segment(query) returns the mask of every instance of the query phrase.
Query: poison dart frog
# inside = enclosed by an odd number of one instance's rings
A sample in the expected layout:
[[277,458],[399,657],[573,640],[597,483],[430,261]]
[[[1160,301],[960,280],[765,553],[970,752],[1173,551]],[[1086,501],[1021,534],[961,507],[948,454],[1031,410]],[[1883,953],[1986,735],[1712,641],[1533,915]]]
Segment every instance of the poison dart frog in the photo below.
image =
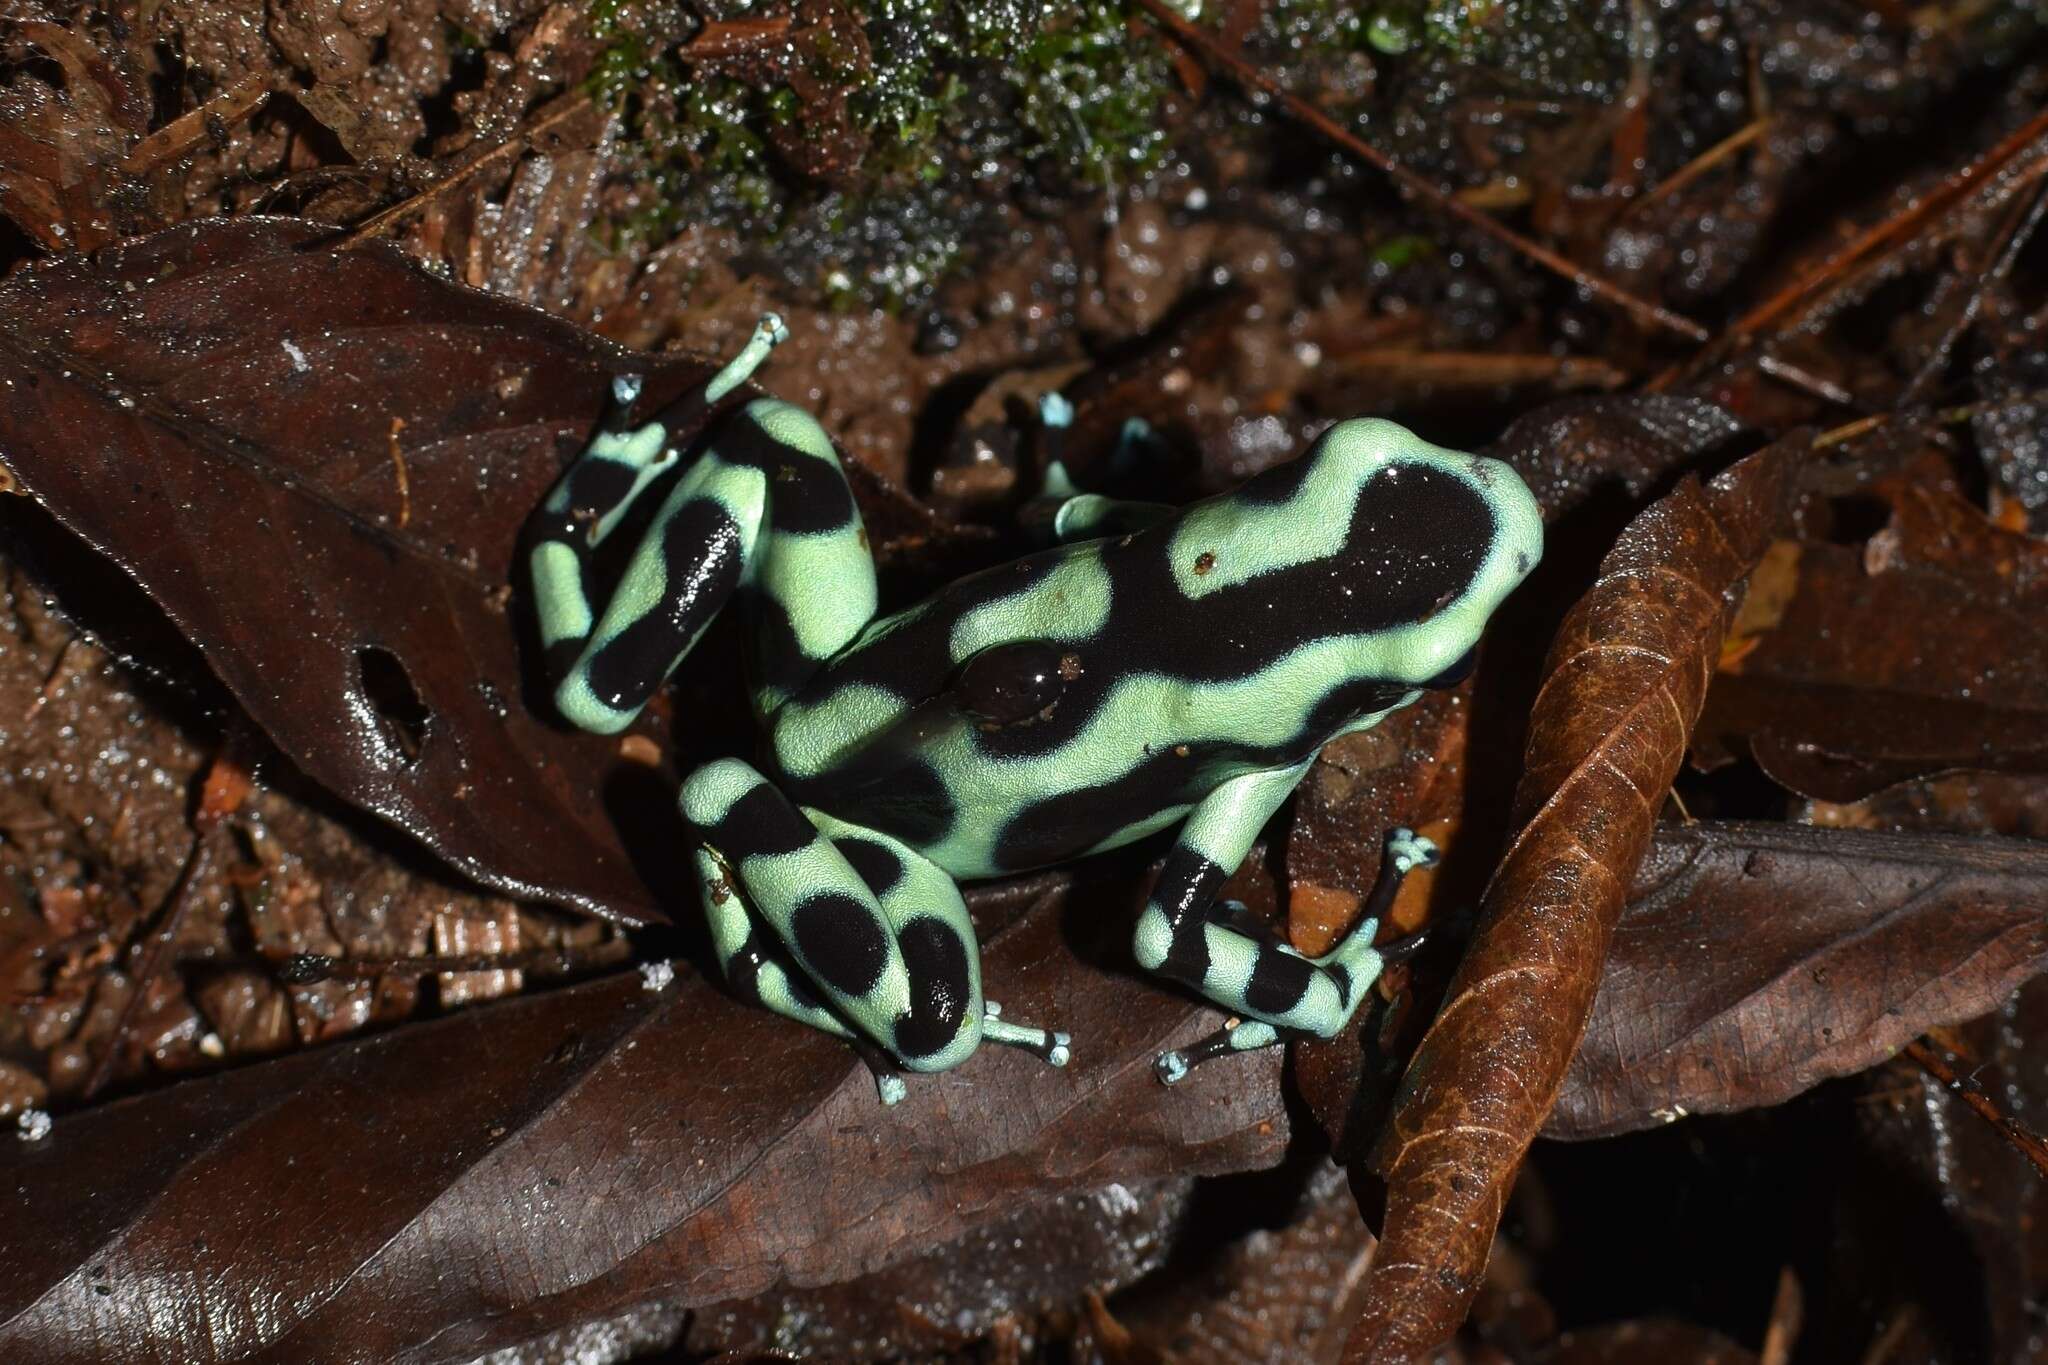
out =
[[[576,727],[609,734],[625,728],[729,602],[745,614],[753,705],[769,737],[759,764],[723,758],[689,772],[679,792],[716,953],[736,995],[856,1044],[874,1067],[885,1104],[904,1095],[901,1072],[955,1068],[987,1041],[1022,1047],[1063,1066],[1069,1036],[1007,1018],[983,994],[976,939],[956,882],[1042,868],[1178,828],[1133,936],[1136,961],[1238,1016],[1229,1027],[1155,1064],[1168,1084],[1205,1059],[1344,1028],[1380,971],[1374,933],[1403,873],[1436,857],[1430,842],[1398,829],[1362,919],[1330,952],[1313,959],[1236,924],[1216,892],[1330,739],[1361,730],[1466,672],[1487,617],[1538,561],[1543,540],[1536,502],[1507,464],[1434,446],[1387,420],[1340,421],[1298,459],[1258,474],[1231,493],[1181,507],[1069,495],[1056,507],[1053,547],[961,579],[905,610],[878,616],[877,579],[859,514],[831,439],[804,410],[766,397],[726,405],[786,332],[771,314],[732,362],[652,421],[629,421],[638,381],[615,382],[615,413],[552,490],[530,526],[530,573],[556,708]],[[594,584],[594,555],[643,492],[683,465],[608,594]],[[1042,406],[1054,437],[1071,412],[1056,396]],[[681,440],[709,420],[709,436],[689,460]]]

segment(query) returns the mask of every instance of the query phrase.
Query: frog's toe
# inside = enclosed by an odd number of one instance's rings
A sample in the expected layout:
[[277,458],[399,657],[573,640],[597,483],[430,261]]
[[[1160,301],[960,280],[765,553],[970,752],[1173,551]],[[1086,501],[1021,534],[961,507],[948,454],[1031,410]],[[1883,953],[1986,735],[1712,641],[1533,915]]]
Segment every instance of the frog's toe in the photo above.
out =
[[897,1105],[907,1096],[907,1085],[901,1076],[893,1073],[878,1073],[875,1078],[880,1103],[886,1107]]
[[1034,1053],[1053,1066],[1062,1067],[1069,1061],[1071,1053],[1071,1039],[1069,1035],[1018,1024],[1002,1019],[1000,1003],[985,1000],[981,1035],[983,1040],[1021,1048]]
[[1154,1067],[1155,1075],[1163,1085],[1174,1085],[1184,1078],[1191,1068],[1191,1063],[1184,1052],[1177,1050],[1170,1050],[1159,1053],[1155,1061]]
[[1439,860],[1439,850],[1434,841],[1404,827],[1391,830],[1387,837],[1387,856],[1394,862],[1397,871],[1404,874],[1410,870],[1435,866]]

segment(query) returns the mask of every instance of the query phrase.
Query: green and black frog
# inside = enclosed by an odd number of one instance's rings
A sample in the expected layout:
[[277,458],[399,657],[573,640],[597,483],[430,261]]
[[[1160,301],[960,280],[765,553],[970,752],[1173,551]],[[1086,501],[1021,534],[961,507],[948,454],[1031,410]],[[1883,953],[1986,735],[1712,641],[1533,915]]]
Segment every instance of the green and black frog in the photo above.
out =
[[[717,954],[736,993],[825,1032],[874,1044],[894,1062],[877,1073],[885,1103],[904,1094],[897,1068],[932,1072],[960,1065],[985,1040],[1029,1048],[1057,1066],[1069,1057],[1068,1035],[1008,1020],[983,995],[976,940],[956,883],[1060,863],[1178,828],[1133,939],[1137,963],[1199,993],[1239,1018],[1200,1045],[1160,1056],[1157,1074],[1170,1084],[1204,1058],[1343,1029],[1381,970],[1373,936],[1400,876],[1436,856],[1430,842],[1398,829],[1364,917],[1332,951],[1314,959],[1234,925],[1216,893],[1325,745],[1464,675],[1489,615],[1538,562],[1543,538],[1535,500],[1505,463],[1436,447],[1387,420],[1339,421],[1295,461],[1265,471],[1229,493],[1179,508],[1075,494],[1057,506],[1054,547],[958,580],[907,609],[879,616],[876,572],[834,444],[808,413],[765,397],[720,412],[784,333],[770,316],[731,364],[652,421],[627,418],[638,384],[619,381],[617,414],[567,471],[534,518],[529,564],[559,712],[584,730],[624,729],[728,603],[745,614],[753,704],[768,737],[758,762],[719,759],[688,774],[680,796]],[[594,553],[644,491],[683,464],[619,579],[600,595],[591,581]],[[1055,436],[1070,413],[1055,396],[1041,414]],[[701,449],[680,446],[710,412]]]

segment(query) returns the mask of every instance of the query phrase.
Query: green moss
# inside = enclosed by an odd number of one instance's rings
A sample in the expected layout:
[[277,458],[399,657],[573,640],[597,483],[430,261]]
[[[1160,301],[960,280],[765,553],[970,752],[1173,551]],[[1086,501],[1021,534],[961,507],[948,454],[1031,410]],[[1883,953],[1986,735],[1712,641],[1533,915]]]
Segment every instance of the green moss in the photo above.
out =
[[[588,13],[602,50],[585,84],[594,99],[620,113],[631,138],[625,153],[644,189],[638,210],[607,227],[609,236],[658,238],[693,220],[723,222],[764,243],[782,244],[823,212],[842,220],[880,211],[910,191],[972,185],[975,197],[999,197],[1008,184],[1051,178],[1104,187],[1126,185],[1157,170],[1169,146],[1163,111],[1175,77],[1163,45],[1132,25],[1135,7],[1120,0],[1086,0],[1053,7],[1034,0],[856,0],[851,7],[867,39],[865,57],[856,43],[814,34],[806,75],[823,86],[845,88],[848,116],[865,149],[858,168],[831,187],[805,182],[777,161],[772,134],[814,115],[787,84],[748,84],[693,70],[673,54],[693,27],[649,0],[597,0]],[[865,233],[862,258],[821,266],[815,283],[829,293],[908,299],[924,291],[959,252],[960,224],[933,218],[927,234]]]

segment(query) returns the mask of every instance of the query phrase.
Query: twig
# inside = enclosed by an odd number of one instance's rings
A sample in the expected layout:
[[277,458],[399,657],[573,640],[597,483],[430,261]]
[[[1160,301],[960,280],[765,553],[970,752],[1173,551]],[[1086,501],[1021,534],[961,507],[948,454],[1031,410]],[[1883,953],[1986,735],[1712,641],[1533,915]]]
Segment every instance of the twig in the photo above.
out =
[[81,1098],[90,1100],[110,1079],[125,1042],[149,988],[166,963],[171,947],[194,899],[193,889],[203,878],[211,860],[211,828],[196,834],[159,926],[132,980],[131,994],[123,1006],[107,1044],[83,1087]]
[[394,416],[391,420],[389,436],[389,447],[394,469],[399,504],[396,525],[397,529],[405,529],[410,522],[411,506],[409,474],[400,443],[399,437],[406,425],[404,418]]
[[206,102],[188,111],[139,141],[122,160],[121,169],[129,175],[142,175],[163,163],[183,155],[205,135],[219,135],[231,123],[251,113],[266,100],[271,93],[266,75],[257,73],[219,92]]
[[1788,1365],[1803,1324],[1803,1294],[1799,1281],[1790,1266],[1782,1266],[1769,1320],[1757,1357],[1758,1365]]
[[1911,407],[1947,367],[1954,348],[1971,329],[1981,313],[1984,298],[1992,283],[2005,279],[2048,212],[2048,184],[2036,189],[2030,203],[2023,200],[2000,234],[2002,240],[1988,253],[1992,261],[1989,268],[1979,273],[1961,311],[1897,400],[1898,407]]
[[1846,407],[1855,407],[1854,395],[1834,382],[1773,355],[1765,354],[1758,358],[1757,365],[1761,371],[1824,401]]
[[1972,1078],[1959,1076],[1946,1061],[1922,1040],[1916,1039],[1905,1045],[1904,1053],[1982,1119],[1991,1124],[2043,1174],[2048,1176],[2048,1142],[2016,1120],[2002,1112],[1996,1103]]
[[1622,307],[1637,318],[1702,344],[1711,336],[1699,323],[1640,297],[1594,274],[1451,196],[1362,139],[1313,104],[1287,90],[1264,71],[1232,53],[1171,9],[1165,0],[1137,0],[1156,22],[1181,42],[1202,52],[1207,58],[1225,68],[1241,84],[1257,88],[1279,101],[1292,115],[1383,172],[1404,189],[1466,225],[1502,243],[1586,291]]
[[1395,347],[1374,347],[1325,356],[1320,367],[1325,373],[1452,387],[1492,388],[1501,386],[1543,384],[1558,389],[1615,389],[1627,382],[1630,374],[1598,357],[1566,355],[1407,350]]
[[574,117],[589,112],[593,106],[589,95],[580,93],[567,98],[536,122],[514,133],[504,141],[451,172],[441,180],[400,202],[376,213],[330,245],[334,251],[349,250],[381,234],[389,227],[422,207],[448,190],[466,182],[486,167],[525,150],[542,135]]
[[1619,217],[1624,222],[1639,215],[1653,205],[1687,187],[1766,133],[1772,124],[1769,118],[1759,118],[1739,129],[1702,153],[1667,179],[1661,182],[1626,209]]
[[1943,211],[1994,174],[2022,150],[2048,132],[2048,111],[2044,111],[1971,163],[1944,180],[1940,187],[1860,234],[1733,323],[1724,335],[1725,344],[1741,343],[1804,302],[1812,292],[1882,246],[1915,230],[1926,220]]

